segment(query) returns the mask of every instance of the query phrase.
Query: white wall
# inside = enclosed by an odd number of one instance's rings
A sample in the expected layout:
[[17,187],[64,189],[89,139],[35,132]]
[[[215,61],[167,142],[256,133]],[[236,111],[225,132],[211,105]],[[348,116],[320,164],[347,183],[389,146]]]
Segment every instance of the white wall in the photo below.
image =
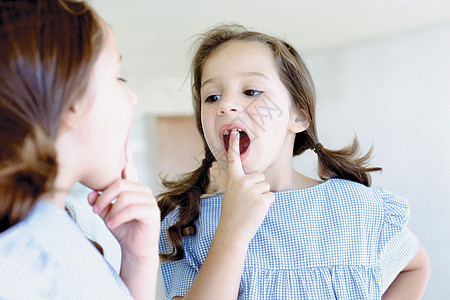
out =
[[[424,299],[446,299],[450,297],[450,261],[447,254],[450,248],[450,199],[448,192],[450,179],[450,24],[443,25],[343,48],[325,51],[304,57],[315,81],[318,94],[317,124],[321,141],[327,148],[340,148],[350,142],[353,134],[357,134],[365,150],[374,145],[374,155],[373,164],[384,167],[383,174],[374,176],[374,184],[396,192],[408,198],[411,208],[410,226],[428,252],[432,263],[433,273]],[[136,121],[132,134],[134,152],[142,183],[148,184],[155,192],[159,191],[157,149],[152,142],[156,137],[155,118],[142,116]],[[101,242],[106,250],[106,257],[117,269],[120,262],[117,244],[109,238],[100,222],[84,221],[83,227]],[[294,160],[296,168],[314,176],[315,157],[311,152]],[[136,92],[145,105],[150,105],[154,101],[171,103],[171,99],[158,99],[148,98],[148,93],[136,86]],[[79,199],[72,199],[76,207],[81,207],[80,218],[87,220],[86,215],[90,214],[90,208],[80,203]],[[179,82],[173,86],[177,92],[183,85],[184,77],[178,79],[168,78],[167,82]],[[85,191],[78,186],[74,191],[75,198],[84,198]],[[172,94],[162,90],[149,93],[163,96]],[[128,73],[129,82],[139,82],[139,78],[134,78]],[[190,101],[187,95],[177,101]],[[164,299],[160,290],[159,299]],[[166,82],[162,77],[158,82]]]
[[[450,179],[450,24],[439,26],[366,43],[309,55],[305,58],[315,81],[318,94],[318,105],[317,120],[320,141],[327,147],[340,148],[350,142],[354,132],[358,135],[364,149],[368,150],[373,143],[374,153],[373,164],[384,167],[382,175],[375,175],[373,184],[401,194],[408,199],[411,207],[411,217],[410,226],[428,252],[432,265],[433,273],[424,299],[450,299],[450,261],[448,257],[450,246],[450,199],[449,195]],[[311,170],[312,166],[301,158],[296,161],[296,168]],[[315,157],[309,153],[308,157]]]

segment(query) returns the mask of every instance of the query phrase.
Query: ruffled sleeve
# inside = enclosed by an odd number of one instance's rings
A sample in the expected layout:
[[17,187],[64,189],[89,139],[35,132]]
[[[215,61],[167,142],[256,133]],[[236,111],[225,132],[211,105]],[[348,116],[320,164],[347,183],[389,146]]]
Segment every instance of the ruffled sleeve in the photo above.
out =
[[[190,248],[191,238],[183,238],[183,242],[185,249],[185,254],[183,259],[176,261],[171,261],[161,262],[161,269],[165,292],[168,300],[178,296],[184,296],[187,292],[192,284],[201,266],[201,264],[197,262]],[[169,227],[176,223],[178,219],[178,210],[176,209],[167,215],[162,222],[159,249],[160,253],[171,253],[173,249],[167,234],[167,231]]]
[[417,239],[407,226],[409,219],[409,207],[406,199],[392,193],[381,191],[381,195],[384,202],[384,219],[380,237],[379,249],[380,257],[380,264],[383,286],[383,293],[396,277],[410,262],[417,252],[419,243]]

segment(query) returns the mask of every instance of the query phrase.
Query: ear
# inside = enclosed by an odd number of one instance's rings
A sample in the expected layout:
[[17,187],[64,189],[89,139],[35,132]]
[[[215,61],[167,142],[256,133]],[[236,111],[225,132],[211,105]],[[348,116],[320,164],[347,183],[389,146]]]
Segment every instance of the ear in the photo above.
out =
[[79,100],[77,100],[72,103],[67,111],[63,113],[60,126],[65,129],[68,130],[72,130],[77,128],[81,121],[83,116],[84,116],[85,107],[85,101]]
[[304,112],[299,110],[295,108],[294,107],[291,111],[290,121],[289,126],[289,131],[296,134],[297,133],[305,131],[310,125],[310,123],[305,116]]

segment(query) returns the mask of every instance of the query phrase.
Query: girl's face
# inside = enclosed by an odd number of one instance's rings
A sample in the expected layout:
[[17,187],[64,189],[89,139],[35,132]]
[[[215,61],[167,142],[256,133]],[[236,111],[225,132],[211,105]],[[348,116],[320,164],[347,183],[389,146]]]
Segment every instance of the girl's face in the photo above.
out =
[[129,131],[133,122],[133,110],[137,100],[136,96],[125,85],[121,75],[121,58],[114,35],[109,27],[105,25],[105,44],[94,66],[86,93],[81,100],[84,107],[83,115],[76,129],[78,142],[83,144],[80,148],[82,152],[82,166],[84,170],[79,181],[92,189],[101,190],[108,186],[115,180],[120,178],[127,161],[126,144],[129,137]]
[[269,47],[258,42],[240,41],[228,41],[216,49],[207,59],[202,70],[201,85],[201,120],[205,138],[210,149],[221,166],[226,169],[229,133],[234,127],[240,131],[240,156],[246,173],[257,171],[264,172],[272,168],[282,168],[287,163],[291,164],[293,145],[295,133],[306,129],[298,127],[299,113],[294,107],[288,91],[280,80],[272,51]]

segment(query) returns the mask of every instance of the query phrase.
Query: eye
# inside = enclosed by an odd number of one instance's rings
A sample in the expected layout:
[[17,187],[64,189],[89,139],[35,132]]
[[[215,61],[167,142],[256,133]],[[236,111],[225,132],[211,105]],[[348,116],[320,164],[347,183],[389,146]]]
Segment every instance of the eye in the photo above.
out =
[[208,96],[205,100],[205,102],[210,103],[216,102],[216,101],[220,100],[221,96],[217,95],[212,95]]
[[262,91],[250,89],[248,89],[244,91],[244,95],[248,96],[253,97],[257,96],[263,93]]

